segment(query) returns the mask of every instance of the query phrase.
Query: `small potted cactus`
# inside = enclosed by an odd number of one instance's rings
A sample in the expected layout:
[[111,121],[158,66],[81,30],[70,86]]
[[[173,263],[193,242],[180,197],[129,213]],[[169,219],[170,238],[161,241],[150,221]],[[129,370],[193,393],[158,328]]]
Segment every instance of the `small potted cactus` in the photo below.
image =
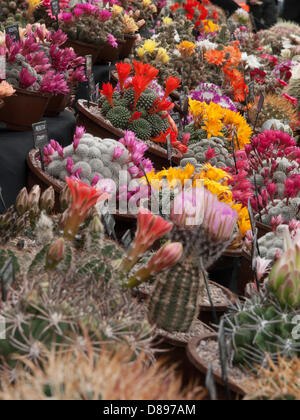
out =
[[65,109],[66,105],[70,100],[71,94],[78,82],[85,80],[84,59],[76,56],[73,50],[60,48],[66,38],[62,31],[50,32],[43,26],[39,25],[30,26],[26,27],[20,42],[16,43],[7,35],[5,39],[6,71],[6,80],[16,89],[16,95],[6,99],[7,105],[1,112],[0,119],[10,127],[19,130],[30,130],[32,123],[39,122],[43,115],[54,116]]

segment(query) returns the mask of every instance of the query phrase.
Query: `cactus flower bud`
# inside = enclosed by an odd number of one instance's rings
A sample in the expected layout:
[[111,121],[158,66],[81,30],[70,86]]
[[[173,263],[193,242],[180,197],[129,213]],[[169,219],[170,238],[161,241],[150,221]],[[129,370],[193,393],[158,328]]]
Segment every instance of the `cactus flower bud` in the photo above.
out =
[[63,260],[65,251],[65,242],[63,238],[59,238],[51,244],[47,252],[46,261],[46,266],[45,268],[50,270],[54,270],[59,263]]
[[292,307],[296,309],[300,307],[300,243],[291,243],[290,247],[287,249],[275,263],[269,275],[269,287],[276,295],[282,305]]
[[39,202],[41,193],[41,189],[39,185],[34,185],[29,194],[28,199],[28,205],[29,209],[38,207],[39,209]]
[[168,242],[162,246],[158,252],[151,258],[147,265],[136,272],[128,281],[127,286],[131,288],[137,286],[146,281],[152,276],[154,276],[166,270],[171,268],[177,264],[180,260],[183,254],[183,247],[181,243],[172,243]]
[[28,207],[28,193],[26,188],[24,187],[19,193],[16,200],[16,209],[19,216],[21,216],[27,211]]
[[68,185],[65,185],[65,186],[60,195],[60,203],[61,211],[63,212],[68,208],[71,201],[71,194]]
[[45,210],[49,215],[51,213],[54,207],[55,203],[55,193],[53,188],[51,185],[42,195],[40,201],[40,206],[41,210]]
[[104,228],[99,216],[97,215],[95,215],[90,223],[89,228],[90,232],[93,233],[102,233],[104,232]]

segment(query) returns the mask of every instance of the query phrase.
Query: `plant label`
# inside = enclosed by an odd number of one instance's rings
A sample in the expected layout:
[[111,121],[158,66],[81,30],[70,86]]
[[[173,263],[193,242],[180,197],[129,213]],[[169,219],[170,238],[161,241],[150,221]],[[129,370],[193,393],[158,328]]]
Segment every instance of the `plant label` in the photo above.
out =
[[227,356],[228,358],[227,350],[225,334],[224,321],[224,319],[222,319],[219,328],[218,339],[219,347],[219,351],[221,367],[222,375],[222,379],[224,383],[226,391],[227,400],[231,400],[231,395],[228,381],[227,362]]
[[262,111],[265,99],[264,94],[261,94],[260,97],[257,109],[258,114],[260,114],[261,110]]
[[89,95],[89,99],[91,102],[95,102],[96,100],[96,86],[95,82],[94,75],[92,74],[89,79],[88,82]]
[[15,25],[6,26],[5,29],[6,34],[11,38],[13,42],[19,42],[20,40],[19,25],[15,24]]
[[59,0],[51,0],[51,9],[53,16],[55,16],[58,21],[58,16],[60,12],[60,5]]
[[205,384],[206,387],[209,393],[209,396],[211,401],[215,401],[218,399],[216,386],[214,377],[213,373],[213,369],[211,363],[209,363],[206,377]]
[[167,149],[167,155],[170,165],[171,167],[172,165],[172,151],[171,138],[171,134],[170,134],[166,137]]
[[210,304],[212,310],[213,320],[214,324],[216,325],[218,324],[218,320],[216,311],[211,294],[210,289],[207,273],[205,269],[202,257],[201,257],[199,262],[200,264],[200,266],[204,280],[207,293]]
[[7,210],[7,206],[3,197],[2,191],[2,187],[0,185],[0,200],[2,205],[5,210]]
[[103,215],[103,220],[106,231],[108,235],[108,236],[113,237],[116,241],[117,239],[115,232],[115,225],[116,223],[114,217],[108,212]]
[[255,91],[254,89],[255,85],[254,81],[251,81],[248,86],[249,90],[249,102],[254,102],[255,98]]
[[45,121],[41,121],[41,122],[33,124],[32,126],[33,130],[34,144],[35,148],[39,149],[40,153],[42,168],[44,171],[44,147],[48,145],[49,141],[48,133],[48,129],[47,122]]
[[2,293],[2,300],[5,301],[7,300],[7,297],[10,286],[14,283],[15,279],[15,273],[13,261],[13,259],[11,256],[6,262],[0,272],[1,291]]
[[128,249],[129,250],[130,247],[132,242],[132,235],[130,230],[128,229],[125,233],[121,239],[121,242],[124,246],[127,252]]
[[92,74],[92,55],[87,55],[85,56],[86,68],[86,76],[88,80],[91,78]]
[[6,78],[6,56],[0,56],[0,80],[5,80]]

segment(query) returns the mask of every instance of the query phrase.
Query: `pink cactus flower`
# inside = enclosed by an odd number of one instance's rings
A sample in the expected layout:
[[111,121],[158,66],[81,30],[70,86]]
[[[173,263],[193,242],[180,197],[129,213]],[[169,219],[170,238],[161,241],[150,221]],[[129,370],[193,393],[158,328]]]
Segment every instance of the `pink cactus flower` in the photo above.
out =
[[112,34],[108,34],[108,39],[107,39],[109,44],[114,48],[118,48],[118,45],[117,40]]

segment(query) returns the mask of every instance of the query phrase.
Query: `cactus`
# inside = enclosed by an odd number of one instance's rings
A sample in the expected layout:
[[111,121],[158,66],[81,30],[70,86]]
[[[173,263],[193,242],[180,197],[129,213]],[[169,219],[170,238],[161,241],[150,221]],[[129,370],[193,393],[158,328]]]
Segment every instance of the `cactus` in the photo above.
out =
[[246,392],[245,400],[275,400],[277,401],[300,400],[300,360],[298,357],[294,357],[291,361],[280,357],[278,361],[278,365],[275,365],[269,358],[266,367],[260,368],[257,377],[252,377],[244,381],[242,385]]
[[273,203],[269,203],[267,207],[261,211],[261,216],[263,224],[271,225],[271,221],[272,217],[277,217],[281,215],[285,223],[289,223],[292,220],[298,218],[300,199],[299,197],[289,199],[289,203],[287,205],[286,200],[275,199]]
[[284,307],[288,306],[296,309],[300,309],[300,273],[299,269],[300,259],[300,246],[296,243],[291,243],[288,248],[275,263],[270,273],[269,278],[268,285],[277,297],[281,305]]
[[258,243],[261,257],[264,258],[274,261],[275,258],[277,254],[282,252],[284,248],[284,242],[283,237],[281,231],[281,226],[278,226],[276,232],[269,232],[267,233],[259,239],[258,238]]
[[[209,162],[213,166],[220,168],[231,167],[234,165],[233,159],[229,157],[228,151],[225,146],[224,140],[217,137],[213,137],[209,139],[204,139],[198,142],[194,143],[195,136],[191,136],[192,141],[190,140],[188,151],[184,156],[184,158],[181,162],[181,167],[185,167],[188,159],[192,158],[196,160],[196,166],[198,165],[200,167],[205,163]],[[215,155],[209,161],[206,154],[209,148],[214,149]]]
[[144,140],[149,140],[151,136],[152,128],[150,122],[142,118],[140,118],[129,125],[129,130],[133,131],[139,139]]
[[300,110],[300,78],[298,77],[292,77],[289,82],[289,84],[287,88],[287,93],[292,97],[296,98],[298,101],[298,110]]
[[[93,211],[80,228],[75,241],[66,241],[60,237],[62,215],[48,216],[51,220],[53,238],[46,244],[39,244],[36,240],[40,234],[38,222],[33,229],[29,221],[22,227],[16,240],[0,246],[0,270],[8,258],[12,257],[15,268],[15,279],[14,290],[9,291],[7,301],[1,305],[0,314],[6,321],[7,335],[6,340],[0,340],[0,351],[3,359],[11,368],[16,366],[16,355],[24,356],[35,363],[41,360],[48,349],[67,348],[75,344],[85,350],[83,337],[89,336],[92,345],[99,349],[99,345],[104,342],[108,344],[119,340],[130,343],[131,349],[135,352],[145,349],[151,355],[150,343],[151,329],[145,318],[144,310],[135,304],[128,291],[120,289],[118,266],[124,251],[117,243],[104,238],[102,225],[98,213]],[[15,226],[17,221],[11,219],[11,213],[17,220],[28,214],[27,207],[31,203],[40,203],[38,191],[35,187],[31,193],[26,195],[24,190],[19,196],[17,207],[22,216],[11,211],[1,217]],[[18,238],[23,239],[25,245],[22,253],[18,252]],[[34,212],[38,220],[41,210]]]
[[[258,126],[262,126],[266,121],[273,119],[279,120],[284,123],[290,125],[295,125],[297,120],[297,115],[294,107],[288,100],[283,97],[270,94],[266,95],[264,105],[262,111],[259,115]],[[255,120],[256,120],[258,100],[256,100],[255,105],[250,111],[249,114],[252,123],[254,124]]]
[[111,122],[113,126],[117,128],[126,129],[128,126],[131,115],[130,111],[126,108],[123,106],[116,106],[110,110],[106,115],[107,119]]
[[293,310],[286,311],[282,307],[275,296],[267,295],[255,295],[250,299],[239,303],[233,308],[229,314],[225,315],[225,330],[230,340],[231,346],[232,359],[235,364],[242,365],[252,368],[256,365],[266,365],[266,353],[275,363],[278,359],[278,355],[290,358],[294,356],[300,356],[300,339],[294,338],[292,333],[295,327],[294,318],[300,313]]
[[293,136],[293,131],[289,125],[285,124],[283,124],[280,120],[274,119],[269,119],[271,120],[267,120],[262,126],[262,132],[266,130],[280,130],[280,131],[288,133],[291,136]]

